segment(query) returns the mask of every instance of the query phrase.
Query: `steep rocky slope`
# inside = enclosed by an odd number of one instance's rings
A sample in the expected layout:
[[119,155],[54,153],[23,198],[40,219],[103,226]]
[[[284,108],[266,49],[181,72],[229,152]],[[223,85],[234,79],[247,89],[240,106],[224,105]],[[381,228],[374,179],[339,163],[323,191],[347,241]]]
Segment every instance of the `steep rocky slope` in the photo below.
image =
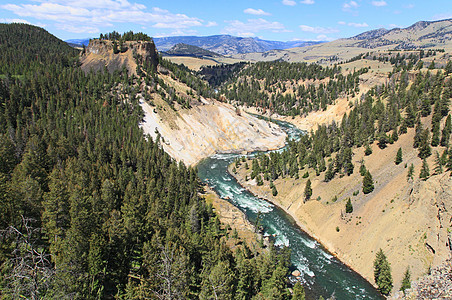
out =
[[[106,68],[110,73],[125,66],[131,74],[136,74],[137,64],[148,63],[154,65],[157,71],[155,75],[158,81],[151,86],[146,83],[145,76],[138,79],[136,84],[139,89],[138,97],[145,115],[141,124],[145,134],[148,134],[155,139],[160,138],[163,147],[172,157],[189,165],[195,164],[204,158],[217,152],[235,152],[276,149],[284,145],[286,134],[277,126],[243,112],[226,103],[202,97],[195,91],[177,79],[172,72],[158,65],[158,56],[153,42],[125,42],[122,50],[115,54],[113,50],[114,46],[113,42],[106,40],[92,40],[86,49],[85,53],[81,55],[82,69],[88,71],[92,69],[96,71]],[[171,105],[161,97],[170,95],[163,89],[171,89],[173,95],[186,100],[190,108],[174,102]]]
[[109,72],[112,72],[125,66],[128,70],[130,74],[136,74],[137,60],[138,59],[138,63],[148,62],[154,65],[157,65],[158,57],[155,45],[153,42],[141,41],[128,41],[124,42],[123,49],[116,53],[113,52],[114,45],[113,41],[93,39],[89,44],[81,55],[81,68],[86,72],[92,69],[97,72],[97,71],[102,70],[106,67]]
[[[324,182],[322,176],[316,177],[311,170],[309,177],[305,179],[279,179],[274,182],[279,194],[274,197],[268,184],[257,186],[255,180],[245,180],[245,176],[249,177],[251,170],[239,169],[236,176],[243,185],[254,193],[275,203],[292,215],[301,228],[320,241],[331,251],[373,283],[373,260],[378,249],[382,248],[390,261],[396,290],[399,288],[405,270],[409,265],[413,280],[426,273],[431,266],[436,266],[449,257],[451,252],[452,180],[449,172],[432,176],[426,182],[418,178],[422,162],[417,156],[417,151],[411,147],[414,133],[412,128],[395,143],[384,150],[379,149],[376,144],[372,145],[373,153],[365,157],[363,149],[356,149],[352,160],[356,167],[363,161],[374,178],[376,190],[367,196],[362,193],[362,178],[357,170],[352,175],[334,179],[328,183]],[[308,178],[312,181],[313,194],[310,201],[304,202],[304,189]],[[399,146],[403,148],[404,162],[397,166],[393,163]],[[415,165],[415,181],[407,181],[407,165]],[[345,214],[345,202],[350,196],[354,209],[352,214]],[[434,165],[433,156],[428,160],[430,167]]]

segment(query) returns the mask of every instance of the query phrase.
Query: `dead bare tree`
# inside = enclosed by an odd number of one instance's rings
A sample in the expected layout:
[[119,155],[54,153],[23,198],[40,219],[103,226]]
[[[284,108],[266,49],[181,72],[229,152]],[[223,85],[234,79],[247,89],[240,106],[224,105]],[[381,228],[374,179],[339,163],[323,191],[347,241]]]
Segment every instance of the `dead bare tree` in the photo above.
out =
[[42,299],[50,286],[55,272],[50,258],[50,254],[47,253],[41,242],[41,228],[32,227],[34,220],[21,216],[21,222],[20,226],[10,226],[4,230],[0,230],[0,245],[7,242],[14,247],[9,258],[5,263],[8,271],[6,289],[3,293],[8,294],[15,298]]

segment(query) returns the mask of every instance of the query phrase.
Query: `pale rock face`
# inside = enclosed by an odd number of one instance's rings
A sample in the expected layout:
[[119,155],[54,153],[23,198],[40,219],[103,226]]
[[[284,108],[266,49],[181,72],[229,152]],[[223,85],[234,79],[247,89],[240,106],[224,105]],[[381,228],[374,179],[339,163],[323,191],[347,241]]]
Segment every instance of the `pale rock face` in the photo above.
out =
[[259,119],[244,112],[237,113],[233,106],[213,100],[200,99],[204,104],[180,112],[173,126],[163,121],[150,105],[144,101],[139,101],[145,113],[144,121],[140,125],[145,133],[156,139],[158,132],[163,138],[162,145],[166,152],[178,161],[182,161],[188,165],[194,165],[204,158],[216,153],[239,152],[248,151],[277,149],[285,145],[286,134],[276,125]]

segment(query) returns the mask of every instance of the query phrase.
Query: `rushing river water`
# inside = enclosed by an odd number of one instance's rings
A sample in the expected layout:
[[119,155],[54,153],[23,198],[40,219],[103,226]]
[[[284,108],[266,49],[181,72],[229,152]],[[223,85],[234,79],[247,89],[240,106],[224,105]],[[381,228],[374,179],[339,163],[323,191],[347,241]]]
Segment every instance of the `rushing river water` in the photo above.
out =
[[[258,213],[260,213],[261,223],[264,227],[265,235],[275,235],[275,245],[284,245],[291,248],[291,261],[294,267],[302,273],[301,277],[306,290],[308,299],[316,299],[321,295],[326,298],[333,295],[338,299],[382,299],[378,292],[362,277],[339,261],[324,249],[321,245],[298,228],[293,219],[282,210],[270,203],[254,196],[246,190],[228,173],[227,168],[240,154],[218,154],[202,161],[198,166],[199,175],[202,180],[218,193],[220,197],[225,198],[243,212],[251,222],[255,222]],[[277,123],[287,132],[290,138],[297,138],[302,132],[290,124],[283,122]]]

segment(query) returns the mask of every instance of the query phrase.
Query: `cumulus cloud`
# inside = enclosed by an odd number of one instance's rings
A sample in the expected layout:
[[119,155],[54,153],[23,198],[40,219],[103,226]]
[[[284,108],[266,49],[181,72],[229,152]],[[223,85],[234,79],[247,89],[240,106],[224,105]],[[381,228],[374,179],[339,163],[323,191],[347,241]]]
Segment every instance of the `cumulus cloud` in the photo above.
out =
[[21,17],[31,17],[41,20],[54,21],[56,27],[69,32],[80,33],[94,33],[99,32],[101,27],[107,27],[112,26],[116,23],[124,23],[129,22],[144,25],[150,25],[157,28],[171,28],[176,29],[189,28],[199,26],[212,26],[212,23],[205,24],[203,20],[196,18],[190,17],[184,14],[174,14],[167,10],[157,8],[147,9],[145,5],[130,2],[126,0],[51,0],[45,1],[41,0],[36,0],[34,4],[5,4],[0,6],[3,9],[8,10]]
[[218,26],[217,22],[211,21],[210,21],[204,26],[209,27],[211,27]]
[[307,32],[318,34],[326,34],[339,32],[339,30],[334,28],[316,27],[314,27],[306,25],[301,25],[299,26],[302,31]]
[[296,4],[296,2],[292,0],[283,0],[282,3],[284,5],[291,6],[295,6]]
[[376,1],[372,1],[372,5],[378,7],[382,7],[387,5],[387,2],[383,0],[380,0]]
[[257,19],[248,19],[246,23],[238,20],[224,21],[229,24],[222,31],[223,34],[229,34],[248,37],[255,36],[257,32],[263,31],[282,32],[289,32],[284,26],[284,25],[278,22],[271,22],[261,18]]
[[359,7],[358,3],[352,0],[352,1],[344,3],[342,7],[343,10],[346,11],[351,11],[358,8]]
[[30,22],[24,19],[10,18],[0,18],[0,23],[18,23],[31,24]]
[[358,23],[350,22],[348,23],[343,21],[339,21],[338,24],[341,25],[345,25],[353,27],[358,28],[368,27],[369,25],[368,24],[364,22],[362,23]]
[[351,22],[346,25],[357,28],[362,28],[370,26],[366,23],[365,22],[361,23],[355,23]]
[[310,5],[315,3],[314,0],[304,0],[300,1],[300,3],[305,4],[306,4]]
[[452,13],[448,12],[449,13],[443,13],[434,15],[431,20],[434,21],[448,19],[452,18]]
[[254,15],[271,15],[270,13],[266,12],[261,9],[258,9],[248,8],[244,10],[244,13]]

